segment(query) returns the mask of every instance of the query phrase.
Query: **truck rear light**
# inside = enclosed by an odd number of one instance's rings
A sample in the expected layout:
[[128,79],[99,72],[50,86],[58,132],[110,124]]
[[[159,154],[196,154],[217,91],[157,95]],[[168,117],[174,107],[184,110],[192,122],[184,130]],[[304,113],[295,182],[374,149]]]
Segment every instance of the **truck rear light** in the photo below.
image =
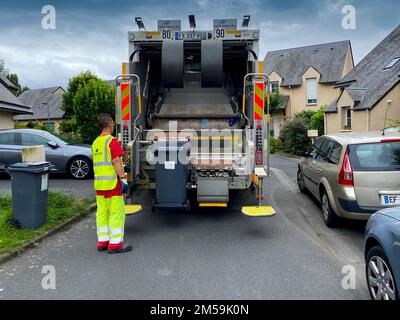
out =
[[347,186],[354,186],[353,173],[348,153],[348,151],[347,150],[344,156],[344,157],[339,175],[338,182],[340,185]]
[[257,150],[256,153],[256,160],[255,158],[256,165],[262,165],[263,163],[263,152],[259,150]]

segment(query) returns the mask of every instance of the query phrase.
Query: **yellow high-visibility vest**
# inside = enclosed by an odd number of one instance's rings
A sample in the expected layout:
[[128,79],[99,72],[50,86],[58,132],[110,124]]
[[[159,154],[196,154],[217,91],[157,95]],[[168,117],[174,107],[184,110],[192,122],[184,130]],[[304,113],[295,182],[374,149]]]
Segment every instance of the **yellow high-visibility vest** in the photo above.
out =
[[93,163],[94,175],[94,189],[99,191],[112,190],[116,187],[118,181],[118,177],[116,172],[113,166],[112,161],[110,147],[110,143],[112,142],[113,136],[109,135],[99,136],[94,142],[92,146]]

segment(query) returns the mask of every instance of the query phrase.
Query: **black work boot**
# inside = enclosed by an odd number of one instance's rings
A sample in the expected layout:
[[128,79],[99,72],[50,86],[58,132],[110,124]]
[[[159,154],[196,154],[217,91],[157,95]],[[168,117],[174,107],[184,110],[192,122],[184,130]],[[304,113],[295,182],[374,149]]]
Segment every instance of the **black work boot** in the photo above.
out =
[[124,243],[123,246],[118,249],[114,249],[112,250],[108,249],[108,253],[111,254],[125,253],[128,252],[132,251],[132,246],[130,245],[128,245]]

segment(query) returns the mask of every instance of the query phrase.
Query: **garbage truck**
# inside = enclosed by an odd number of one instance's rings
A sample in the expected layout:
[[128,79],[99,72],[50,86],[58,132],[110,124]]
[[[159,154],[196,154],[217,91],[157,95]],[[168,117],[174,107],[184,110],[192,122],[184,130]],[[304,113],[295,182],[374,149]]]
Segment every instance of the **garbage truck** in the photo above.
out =
[[[148,192],[152,200],[152,209],[166,208],[221,207],[229,207],[231,191],[252,191],[258,201],[256,206],[243,206],[242,213],[251,216],[271,216],[275,213],[272,207],[263,206],[263,179],[269,176],[268,134],[269,128],[269,87],[268,76],[263,73],[263,63],[258,57],[260,31],[248,27],[250,16],[244,16],[241,28],[237,27],[237,19],[214,19],[212,31],[197,31],[195,18],[192,14],[189,18],[189,30],[181,30],[182,20],[158,20],[156,31],[147,31],[141,18],[134,18],[140,30],[128,32],[129,61],[122,63],[122,73],[115,79],[116,91],[116,118],[118,138],[127,155],[124,160],[128,179],[130,197],[135,203],[138,193]],[[138,211],[143,207],[137,204]]]

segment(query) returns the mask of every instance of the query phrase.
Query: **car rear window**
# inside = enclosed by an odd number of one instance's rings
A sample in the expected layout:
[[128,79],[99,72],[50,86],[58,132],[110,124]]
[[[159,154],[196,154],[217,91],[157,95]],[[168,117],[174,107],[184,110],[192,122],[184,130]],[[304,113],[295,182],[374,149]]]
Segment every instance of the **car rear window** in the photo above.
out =
[[400,142],[382,142],[380,143],[373,143],[353,145],[349,145],[349,155],[352,167],[354,171],[400,171]]

